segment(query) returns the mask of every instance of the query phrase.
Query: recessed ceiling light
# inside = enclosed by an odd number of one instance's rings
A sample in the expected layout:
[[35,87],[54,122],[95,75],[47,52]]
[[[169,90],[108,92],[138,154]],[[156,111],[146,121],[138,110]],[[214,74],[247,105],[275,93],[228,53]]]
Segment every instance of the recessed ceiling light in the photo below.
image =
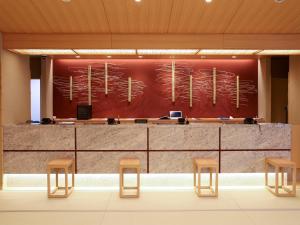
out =
[[70,0],[61,0],[65,3],[68,3],[72,1]]
[[281,3],[285,2],[285,0],[274,0],[275,3]]
[[199,55],[252,55],[257,52],[259,51],[257,50],[245,50],[227,49],[203,49],[198,52]]
[[196,49],[139,49],[137,50],[138,54],[143,55],[195,55],[198,50]]
[[136,50],[134,49],[74,49],[74,50],[77,54],[84,55],[134,55],[136,54]]
[[258,54],[257,52],[257,55],[300,55],[300,50],[264,50],[262,52],[261,50]]
[[11,51],[21,54],[28,55],[73,55],[76,53],[73,50],[69,49],[11,49]]
[[141,2],[141,0],[135,0],[135,2]]
[[213,1],[211,0],[205,0],[206,3],[211,3]]

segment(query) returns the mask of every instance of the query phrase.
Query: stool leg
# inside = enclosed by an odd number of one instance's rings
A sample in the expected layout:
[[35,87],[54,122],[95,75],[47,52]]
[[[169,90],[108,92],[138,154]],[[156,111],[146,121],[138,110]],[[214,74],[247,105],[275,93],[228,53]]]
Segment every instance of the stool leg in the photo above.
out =
[[68,168],[64,168],[65,172],[65,196],[68,196]]
[[279,176],[278,178],[279,173],[278,175],[279,171],[279,169],[276,165],[275,170],[275,192],[277,196],[279,194],[278,187],[278,180]]
[[50,197],[51,193],[51,182],[50,184],[51,179],[50,181],[51,168],[47,168],[47,187],[48,191],[47,189],[48,193],[48,197]]
[[198,195],[202,194],[201,193],[201,174],[200,176],[201,172],[201,167],[198,166]]
[[123,195],[123,170],[121,166],[119,170],[119,174],[120,178],[119,176],[120,180],[119,178],[119,185],[120,187],[119,194],[121,198]]
[[140,190],[140,168],[137,168],[137,195],[139,198]]
[[193,164],[193,177],[194,185],[194,189],[196,186],[196,165],[194,161]]
[[284,185],[284,168],[281,168],[281,186],[283,189]]
[[75,185],[75,165],[73,161],[72,168],[72,186],[74,189]]
[[209,185],[211,190],[212,186],[212,168],[209,168],[210,176],[210,180],[209,183],[210,181]]
[[58,184],[59,180],[58,182],[59,178],[58,180],[59,173],[59,169],[55,169],[55,174],[56,182],[56,186],[58,189],[59,183]]
[[295,197],[296,193],[296,166],[293,166],[292,169],[293,170],[292,174],[293,172],[292,177],[292,184],[293,188],[292,186],[293,191],[292,189],[292,193]]
[[219,173],[218,168],[217,166],[215,170],[216,170],[215,173],[216,171],[215,185],[215,195],[218,196],[218,171]]
[[268,164],[265,160],[265,186],[268,186]]

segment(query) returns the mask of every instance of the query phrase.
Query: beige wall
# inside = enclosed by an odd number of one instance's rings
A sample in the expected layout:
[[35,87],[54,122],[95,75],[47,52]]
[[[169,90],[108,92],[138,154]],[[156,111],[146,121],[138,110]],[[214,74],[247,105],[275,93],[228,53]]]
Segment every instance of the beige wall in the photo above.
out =
[[3,137],[2,120],[2,84],[1,80],[2,74],[1,75],[2,70],[1,63],[2,57],[1,59],[2,51],[2,33],[0,33],[0,127],[1,125],[0,130],[0,190],[2,190],[3,186],[3,173],[4,169],[3,164]]
[[25,121],[30,119],[30,77],[29,56],[23,56],[12,53],[6,50],[1,50],[2,64],[1,72],[2,90],[2,118],[3,124],[7,124],[24,123]]
[[53,116],[53,60],[49,57],[42,59],[41,67],[41,118],[52,118]]
[[271,83],[271,87],[272,91],[271,92],[272,97],[271,98],[271,122],[274,123],[286,123],[286,108],[285,108],[288,104],[288,79],[286,78],[281,78],[273,77]]
[[289,74],[288,83],[288,106],[289,114],[288,112],[289,119],[289,123],[294,124],[300,124],[300,56],[290,56]]
[[292,129],[292,159],[297,163],[297,167],[300,168],[300,143],[299,139],[300,135],[300,56],[290,56],[289,74],[288,81],[288,108],[289,124],[293,124]]
[[258,60],[258,117],[263,118],[264,118],[266,122],[270,122],[271,120],[271,77],[270,68],[271,64],[270,62],[270,58],[266,57],[263,57]]

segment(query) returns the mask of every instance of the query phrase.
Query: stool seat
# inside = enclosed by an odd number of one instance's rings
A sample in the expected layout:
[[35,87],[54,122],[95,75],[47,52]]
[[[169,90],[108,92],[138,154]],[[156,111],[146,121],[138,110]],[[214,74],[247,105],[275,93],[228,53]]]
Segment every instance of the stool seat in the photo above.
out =
[[73,161],[72,159],[54,159],[56,160],[51,160],[48,164],[48,166],[58,168],[70,167],[72,165]]
[[140,160],[138,159],[131,158],[133,159],[127,158],[129,159],[121,159],[120,162],[120,166],[124,166],[122,167],[126,166],[126,168],[130,168],[131,167],[135,168],[140,166]]
[[274,165],[272,166],[287,167],[292,167],[296,165],[296,163],[288,159],[280,158],[266,158],[266,162],[269,164]]
[[213,167],[218,166],[218,164],[217,160],[213,159],[208,159],[196,158],[193,160],[195,161],[193,162],[199,166],[208,167],[212,166]]

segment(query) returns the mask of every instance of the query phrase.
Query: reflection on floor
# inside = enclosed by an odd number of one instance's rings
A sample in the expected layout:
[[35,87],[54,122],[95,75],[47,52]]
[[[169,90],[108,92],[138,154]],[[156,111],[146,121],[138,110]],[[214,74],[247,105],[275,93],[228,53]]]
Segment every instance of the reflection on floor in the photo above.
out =
[[293,225],[300,224],[300,190],[298,190],[298,197],[294,198],[279,198],[274,196],[263,188],[249,188],[239,189],[221,188],[219,194],[219,198],[199,198],[194,194],[193,190],[158,190],[154,191],[148,190],[143,190],[139,199],[119,199],[117,191],[101,191],[75,190],[73,194],[67,199],[48,199],[45,191],[13,191],[5,190],[0,192],[0,225],[95,225],[116,225],[120,224],[125,225],[129,224],[136,225],[197,225],[201,224],[210,225],[236,224],[243,225]]

